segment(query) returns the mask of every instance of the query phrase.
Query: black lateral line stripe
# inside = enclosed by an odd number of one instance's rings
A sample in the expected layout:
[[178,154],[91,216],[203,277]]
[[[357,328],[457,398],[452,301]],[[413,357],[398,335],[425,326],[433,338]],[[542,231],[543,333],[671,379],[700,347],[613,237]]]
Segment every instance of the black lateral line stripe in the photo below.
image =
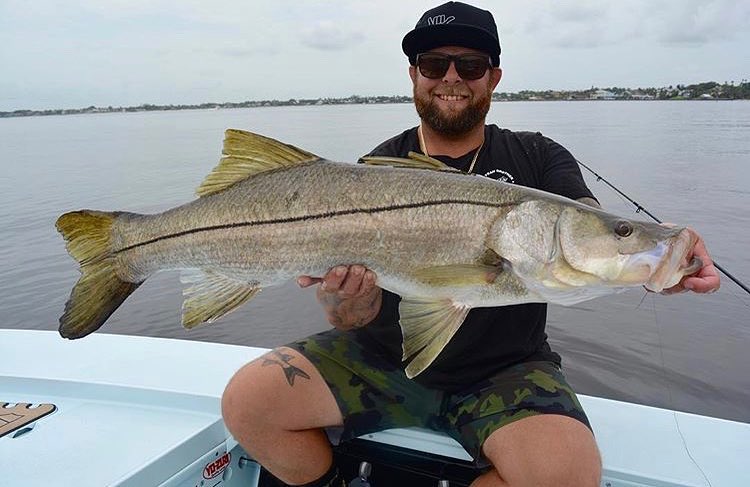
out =
[[482,202],[467,200],[439,200],[425,203],[415,203],[382,207],[347,210],[280,219],[239,222],[196,228],[161,236],[148,240],[130,245],[114,251],[114,254],[124,252],[161,241],[192,234],[219,230],[275,224],[291,223],[308,220],[317,220],[361,213],[370,214],[422,207],[452,204],[459,204],[499,208],[516,203],[500,203]]

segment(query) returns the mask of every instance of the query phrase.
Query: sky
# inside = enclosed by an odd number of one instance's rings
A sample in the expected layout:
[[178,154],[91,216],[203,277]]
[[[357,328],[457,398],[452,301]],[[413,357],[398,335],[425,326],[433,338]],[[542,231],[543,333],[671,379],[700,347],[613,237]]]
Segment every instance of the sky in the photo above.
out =
[[[274,99],[338,97],[353,95],[410,95],[408,63],[400,48],[403,35],[411,29],[424,11],[442,2],[415,0],[348,1],[331,0],[0,0],[0,110],[128,106],[144,104],[186,104]],[[739,83],[750,76],[750,0],[569,0],[497,0],[472,3],[493,12],[499,27],[504,75],[497,91],[576,89],[596,87],[654,87],[710,81]]]

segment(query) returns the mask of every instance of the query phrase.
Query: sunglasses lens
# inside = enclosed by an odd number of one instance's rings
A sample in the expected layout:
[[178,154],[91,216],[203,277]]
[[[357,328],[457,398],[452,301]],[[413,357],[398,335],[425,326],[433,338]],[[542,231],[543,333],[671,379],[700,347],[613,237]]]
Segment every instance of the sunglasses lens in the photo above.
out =
[[447,55],[433,54],[420,54],[418,58],[418,65],[421,75],[430,79],[435,79],[443,77],[447,71],[449,67],[451,59]]
[[455,62],[455,69],[460,77],[467,80],[475,80],[481,78],[486,72],[489,67],[489,61],[486,55],[468,54],[456,56],[452,56],[440,53],[422,53],[417,58],[417,62],[420,73],[425,77],[431,79],[437,79],[443,77],[448,70],[451,62]]
[[469,80],[475,80],[481,78],[486,72],[489,66],[488,58],[480,55],[464,55],[456,58],[455,65],[456,63],[456,70],[461,78]]

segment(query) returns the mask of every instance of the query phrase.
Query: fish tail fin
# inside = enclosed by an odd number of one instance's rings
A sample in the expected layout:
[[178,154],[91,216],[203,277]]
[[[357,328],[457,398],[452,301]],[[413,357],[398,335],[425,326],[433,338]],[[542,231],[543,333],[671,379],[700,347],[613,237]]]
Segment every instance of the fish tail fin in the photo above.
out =
[[73,288],[60,321],[59,333],[65,338],[76,339],[87,335],[98,329],[120,305],[140,284],[125,281],[119,278],[116,269],[116,261],[112,253],[112,225],[118,214],[88,210],[81,210],[63,214],[56,222],[56,227],[65,239],[68,252],[80,265],[81,276]]

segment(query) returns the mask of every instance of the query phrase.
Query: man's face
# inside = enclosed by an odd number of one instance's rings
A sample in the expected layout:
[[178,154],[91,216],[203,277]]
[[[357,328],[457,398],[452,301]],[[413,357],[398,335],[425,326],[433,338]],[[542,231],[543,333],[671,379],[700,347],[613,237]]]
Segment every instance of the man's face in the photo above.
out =
[[[413,94],[416,108],[420,117],[429,127],[445,136],[456,138],[463,136],[479,124],[483,123],[490,106],[491,96],[500,79],[502,73],[499,68],[489,68],[483,77],[475,80],[466,80],[461,78],[452,62],[444,76],[435,80],[424,77],[417,67],[411,66],[410,73],[413,83]],[[449,46],[434,49],[430,51],[453,55],[468,54],[466,53],[478,54],[479,51],[461,47]]]

